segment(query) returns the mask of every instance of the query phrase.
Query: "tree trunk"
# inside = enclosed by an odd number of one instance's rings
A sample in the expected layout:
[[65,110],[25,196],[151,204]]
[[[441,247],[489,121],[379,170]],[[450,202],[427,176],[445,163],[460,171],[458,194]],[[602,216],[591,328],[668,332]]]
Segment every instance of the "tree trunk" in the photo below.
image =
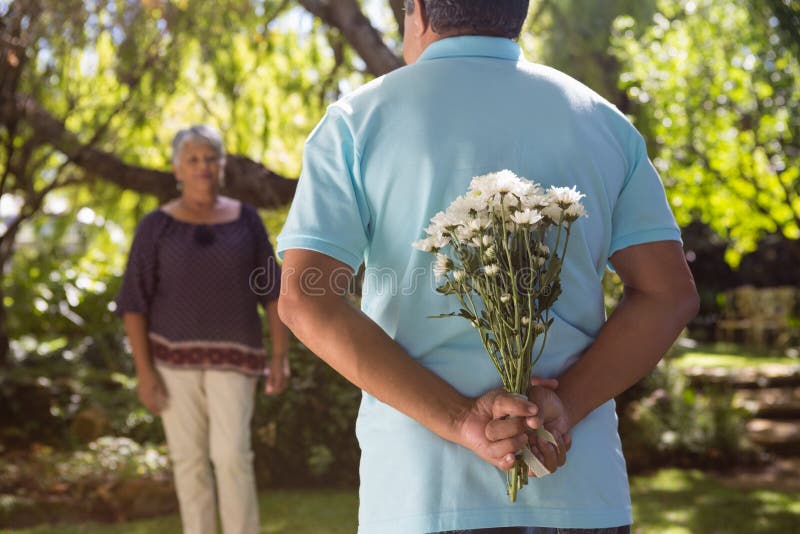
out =
[[7,316],[4,301],[5,292],[2,284],[0,281],[0,368],[6,368],[10,367],[10,341],[8,333]]

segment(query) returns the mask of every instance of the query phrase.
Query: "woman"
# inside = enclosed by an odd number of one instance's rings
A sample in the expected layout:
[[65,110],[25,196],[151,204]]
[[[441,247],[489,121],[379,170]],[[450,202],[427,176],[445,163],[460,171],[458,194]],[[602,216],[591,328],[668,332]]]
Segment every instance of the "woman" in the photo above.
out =
[[131,346],[137,371],[139,399],[148,410],[162,417],[173,467],[184,532],[203,534],[216,532],[215,480],[224,534],[256,533],[259,521],[250,437],[256,381],[265,371],[266,359],[257,304],[265,306],[272,340],[272,356],[264,392],[275,395],[285,389],[288,376],[288,331],[277,314],[280,273],[263,224],[253,207],[219,194],[223,179],[225,159],[221,136],[215,129],[201,125],[182,130],[174,137],[172,165],[181,196],[145,216],[136,231],[117,304]]

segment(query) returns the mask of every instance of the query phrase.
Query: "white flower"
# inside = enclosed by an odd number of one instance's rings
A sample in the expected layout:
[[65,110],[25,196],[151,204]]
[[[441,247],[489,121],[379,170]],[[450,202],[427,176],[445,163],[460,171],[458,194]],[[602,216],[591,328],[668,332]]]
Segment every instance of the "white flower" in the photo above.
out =
[[566,208],[572,205],[580,203],[580,201],[585,195],[577,191],[576,186],[571,188],[565,187],[559,187],[551,186],[548,191],[548,195],[551,201],[559,204],[562,208]]
[[511,299],[511,295],[506,293],[506,294],[501,295],[500,299],[502,303],[508,303]]
[[518,206],[520,202],[517,196],[512,193],[508,193],[503,196],[505,206],[510,207],[514,207]]
[[440,232],[443,230],[453,228],[463,221],[462,219],[454,218],[453,213],[443,212],[439,212],[431,218],[432,225],[435,232]]
[[535,189],[532,193],[526,195],[521,198],[521,205],[523,208],[540,210],[550,204],[548,197],[542,193],[541,187],[540,189],[537,185]]
[[439,249],[450,244],[450,238],[444,234],[440,234],[442,233],[430,236],[434,249]]
[[500,273],[500,269],[499,265],[495,264],[491,264],[484,267],[484,271],[487,276],[495,276]]
[[441,254],[437,253],[437,258],[433,270],[437,280],[441,279],[441,277],[448,273],[452,269],[453,265],[452,260],[448,256]]
[[467,273],[463,270],[458,269],[460,270],[455,270],[453,273],[453,279],[457,282],[462,282],[467,279]]
[[524,325],[528,325],[530,321],[530,320],[527,316],[523,316],[521,319],[521,323]]
[[536,249],[536,254],[540,256],[546,257],[550,255],[550,247],[542,243],[538,243]]
[[432,252],[434,248],[432,239],[429,237],[413,242],[412,247],[418,250],[425,252]]
[[500,195],[512,193],[517,197],[517,200],[530,192],[534,188],[534,184],[527,180],[520,178],[510,170],[502,170],[502,171],[474,177],[470,184],[469,189],[472,196],[488,200],[494,196],[497,201],[496,194]]
[[494,245],[490,246],[484,251],[484,255],[487,259],[492,260],[496,258],[496,249]]
[[489,234],[484,234],[482,238],[482,242],[484,246],[488,247],[493,241],[493,237]]
[[474,231],[469,227],[462,224],[455,227],[455,234],[458,239],[462,241],[467,241],[471,239],[474,235]]
[[543,215],[552,222],[557,224],[561,222],[563,210],[558,204],[552,204],[547,206],[541,210],[542,215]]
[[528,209],[524,209],[513,214],[510,218],[516,223],[522,225],[534,225],[540,221],[543,217],[541,213],[537,211]]
[[583,205],[579,203],[569,206],[565,211],[565,215],[568,220],[572,221],[576,220],[580,217],[588,217],[585,209]]
[[459,196],[449,205],[446,211],[446,216],[449,220],[456,221],[460,223],[466,223],[480,211],[481,203],[479,199],[469,195],[465,196]]

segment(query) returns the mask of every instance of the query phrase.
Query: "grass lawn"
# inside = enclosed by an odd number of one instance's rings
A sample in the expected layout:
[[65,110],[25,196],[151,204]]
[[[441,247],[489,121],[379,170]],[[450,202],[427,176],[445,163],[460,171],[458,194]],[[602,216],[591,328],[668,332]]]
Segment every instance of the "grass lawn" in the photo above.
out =
[[692,349],[680,349],[677,354],[669,359],[670,363],[678,368],[684,368],[697,366],[702,367],[720,367],[733,369],[744,367],[756,367],[767,364],[777,364],[795,366],[800,365],[800,358],[760,353],[756,351],[735,345],[725,344],[702,345]]
[[[260,493],[261,534],[352,534],[356,532],[357,494],[356,490],[277,490]],[[0,530],[1,533],[31,534],[181,534],[179,516],[170,516],[121,524],[107,524],[91,523],[76,525],[43,526],[13,531]]]
[[[691,533],[769,533],[782,534],[800,531],[800,492],[781,492],[762,489],[745,490],[725,486],[709,476],[697,471],[663,470],[653,475],[634,477],[631,482],[635,522],[634,533],[660,533],[678,534]],[[356,530],[357,493],[353,490],[292,490],[261,493],[262,533],[309,534],[353,534]],[[163,534],[180,533],[178,516],[164,518],[113,525],[87,524],[83,525],[33,528],[13,532],[29,534]]]
[[800,532],[800,492],[782,492],[763,489],[746,490],[725,486],[703,472],[668,469],[647,477],[635,477],[630,481],[634,506],[634,533],[692,534],[721,533],[765,533],[784,534]]

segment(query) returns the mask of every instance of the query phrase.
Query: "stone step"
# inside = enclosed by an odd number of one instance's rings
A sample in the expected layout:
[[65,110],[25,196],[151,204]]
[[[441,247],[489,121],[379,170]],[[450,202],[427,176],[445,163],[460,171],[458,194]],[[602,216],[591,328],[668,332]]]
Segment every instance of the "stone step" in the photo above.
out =
[[698,366],[684,368],[683,372],[690,380],[693,385],[713,384],[728,385],[732,387],[744,389],[752,389],[774,387],[800,387],[800,364],[766,364],[756,367],[730,369],[732,368]]
[[743,408],[756,417],[763,418],[786,419],[800,419],[800,387],[786,387],[782,388],[744,389],[736,391],[733,397],[733,405],[738,408]]
[[760,445],[766,449],[785,454],[800,455],[800,419],[794,420],[774,420],[757,418],[750,421],[746,424],[746,429],[749,437],[755,444]]

